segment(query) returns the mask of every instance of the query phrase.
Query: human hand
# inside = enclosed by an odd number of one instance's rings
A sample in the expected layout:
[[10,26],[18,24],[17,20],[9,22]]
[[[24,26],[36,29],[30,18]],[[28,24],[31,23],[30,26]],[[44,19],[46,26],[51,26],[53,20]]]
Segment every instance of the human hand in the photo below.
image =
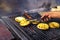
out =
[[60,16],[60,12],[43,12],[43,16],[42,14],[41,17],[42,21],[47,21],[52,18],[59,18]]

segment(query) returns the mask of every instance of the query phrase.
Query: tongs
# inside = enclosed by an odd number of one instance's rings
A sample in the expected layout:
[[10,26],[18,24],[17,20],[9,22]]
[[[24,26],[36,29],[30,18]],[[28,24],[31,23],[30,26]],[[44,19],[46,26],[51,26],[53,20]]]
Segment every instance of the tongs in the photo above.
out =
[[34,21],[37,22],[41,22],[41,19],[33,19],[28,13],[24,13],[24,17],[25,16],[29,19],[26,19],[32,22]]

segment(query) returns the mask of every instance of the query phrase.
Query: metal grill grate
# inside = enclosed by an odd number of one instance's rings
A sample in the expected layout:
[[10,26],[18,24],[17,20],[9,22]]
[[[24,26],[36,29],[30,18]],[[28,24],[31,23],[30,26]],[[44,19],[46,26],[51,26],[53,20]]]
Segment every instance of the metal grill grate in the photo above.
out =
[[[20,26],[16,21],[15,23],[14,18],[18,16],[17,14],[16,16],[4,17],[6,18],[2,17],[2,19],[6,21],[7,20],[8,20],[7,23],[8,21],[11,22],[10,26],[12,24],[19,30],[27,37],[29,37],[33,40],[56,40],[60,38],[60,29],[50,29],[45,31],[39,30],[36,26],[36,25],[31,24],[26,27],[20,27]],[[40,15],[38,14],[30,14],[33,18],[35,15],[36,19],[37,17],[40,18]],[[55,20],[51,20],[49,21],[53,21]],[[34,15],[34,16],[33,17],[33,15]],[[58,22],[59,22],[59,21],[58,20]]]

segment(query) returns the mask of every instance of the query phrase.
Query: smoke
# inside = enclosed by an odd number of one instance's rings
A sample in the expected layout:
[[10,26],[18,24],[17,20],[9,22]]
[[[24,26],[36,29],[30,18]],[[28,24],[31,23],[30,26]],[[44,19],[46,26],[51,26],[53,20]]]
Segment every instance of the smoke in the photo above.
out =
[[44,4],[42,3],[47,3],[52,2],[52,6],[56,4],[55,1],[56,0],[0,0],[0,5],[1,3],[0,8],[1,8],[5,11],[10,13],[10,12],[14,11],[14,12],[18,11],[16,12],[23,10],[35,9],[38,8]]
[[5,1],[1,0],[3,1],[0,0],[1,1],[0,5],[0,9],[4,10],[3,11],[3,12],[10,13],[12,12],[12,8],[6,1],[6,0]]
[[39,7],[43,5],[43,3],[48,3],[48,0],[43,1],[45,0],[28,0],[30,9],[34,9]]

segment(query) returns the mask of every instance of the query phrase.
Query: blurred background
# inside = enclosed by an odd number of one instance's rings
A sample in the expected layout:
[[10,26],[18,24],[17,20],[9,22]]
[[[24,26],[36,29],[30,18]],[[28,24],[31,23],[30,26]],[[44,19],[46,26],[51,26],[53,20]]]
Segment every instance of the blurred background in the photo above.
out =
[[35,9],[40,7],[44,4],[42,3],[48,3],[46,4],[51,3],[51,7],[53,7],[59,5],[60,5],[60,0],[44,0],[46,1],[42,0],[0,0],[0,15],[5,15],[13,13],[18,12],[25,10]]

